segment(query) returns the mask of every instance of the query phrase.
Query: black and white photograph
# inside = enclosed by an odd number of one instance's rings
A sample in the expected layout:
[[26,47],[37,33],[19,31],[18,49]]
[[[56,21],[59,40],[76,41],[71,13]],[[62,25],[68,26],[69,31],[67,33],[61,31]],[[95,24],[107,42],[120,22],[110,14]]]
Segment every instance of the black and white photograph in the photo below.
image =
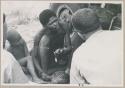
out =
[[41,85],[56,84],[54,85],[60,84],[71,85],[96,86],[118,86],[123,87],[123,64],[124,66],[123,59],[123,3],[119,1],[101,2],[88,1],[84,2],[84,1],[79,2],[75,1],[63,1],[59,2],[53,1],[19,1],[13,0],[15,1],[1,1],[1,48],[1,84],[16,84],[23,85],[21,84],[36,85]]

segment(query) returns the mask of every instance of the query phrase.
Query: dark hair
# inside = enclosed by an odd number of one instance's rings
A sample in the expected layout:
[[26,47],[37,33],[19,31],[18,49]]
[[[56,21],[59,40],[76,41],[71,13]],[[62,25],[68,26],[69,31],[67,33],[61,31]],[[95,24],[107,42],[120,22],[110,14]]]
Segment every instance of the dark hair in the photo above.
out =
[[96,10],[96,14],[98,15],[100,22],[101,25],[103,30],[108,30],[110,26],[111,21],[114,15],[113,14],[111,11],[105,8],[101,8]]
[[39,16],[39,19],[42,25],[46,25],[49,21],[50,18],[54,16],[56,17],[56,14],[54,13],[55,12],[49,9],[45,9],[47,10],[42,11]]
[[96,30],[100,25],[99,18],[93,10],[88,8],[83,8],[85,9],[81,9],[75,12],[72,17],[72,23],[76,30],[79,30],[83,32],[84,33],[85,33]]

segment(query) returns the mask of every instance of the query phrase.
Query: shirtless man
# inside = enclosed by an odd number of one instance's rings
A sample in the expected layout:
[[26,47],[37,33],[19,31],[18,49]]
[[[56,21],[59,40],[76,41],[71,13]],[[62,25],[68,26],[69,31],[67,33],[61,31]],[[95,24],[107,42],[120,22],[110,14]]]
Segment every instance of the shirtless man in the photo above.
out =
[[[65,23],[63,22],[58,20],[55,13],[52,11],[48,9],[46,10],[44,10],[39,16],[40,21],[43,26],[43,28],[36,36],[34,42],[34,46],[32,55],[34,59],[33,58],[34,62],[34,66],[35,65],[37,70],[39,74],[42,78],[42,79],[47,80],[52,79],[50,78],[52,77],[48,76],[49,70],[50,69],[59,67],[55,61],[55,53],[56,55],[58,54],[62,54],[60,53],[64,54],[66,51],[66,53],[70,51],[71,51],[70,38],[67,32],[66,33],[66,28],[68,27],[65,27],[70,25],[66,25],[67,23],[66,21]],[[64,47],[64,38],[68,38],[66,40],[67,43]],[[57,70],[56,68],[55,72]]]
[[31,73],[29,74],[32,76],[32,80],[37,83],[44,83],[44,81],[43,81],[37,77],[36,73],[35,72],[31,56],[29,55],[27,45],[26,47],[26,42],[24,40],[16,30],[9,30],[7,34],[7,40],[9,41],[10,45],[9,50],[8,48],[9,53],[10,51],[16,59],[20,64],[25,74]]

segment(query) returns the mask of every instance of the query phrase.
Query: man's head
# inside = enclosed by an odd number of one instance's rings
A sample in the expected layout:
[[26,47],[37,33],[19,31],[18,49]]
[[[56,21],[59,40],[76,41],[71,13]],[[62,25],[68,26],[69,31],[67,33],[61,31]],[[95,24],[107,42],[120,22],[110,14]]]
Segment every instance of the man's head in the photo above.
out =
[[12,45],[17,43],[21,38],[20,34],[15,30],[9,30],[7,34],[7,39],[10,43]]
[[42,25],[44,26],[48,24],[50,20],[50,18],[52,18],[56,17],[56,15],[52,10],[48,9],[47,9],[43,11],[42,11],[39,16],[39,19]]
[[85,9],[81,9],[75,12],[72,17],[72,23],[76,30],[82,33],[86,33],[96,30],[100,25],[99,19],[95,12],[91,9],[87,8],[83,8]]
[[71,19],[72,14],[68,9],[64,8],[60,13],[59,17],[60,19],[59,24],[60,22],[61,27],[67,31],[69,31],[71,34],[72,30],[72,26]]
[[105,8],[101,8],[96,10],[96,14],[98,15],[102,29],[104,30],[108,30],[110,26],[111,21],[113,16],[113,13],[109,10]]
[[42,25],[46,28],[51,29],[49,30],[53,31],[60,33],[63,32],[59,25],[59,22],[57,21],[59,21],[57,17],[56,18],[56,14],[52,11],[53,10],[48,9],[44,10],[44,11],[40,13],[39,18],[40,21]]

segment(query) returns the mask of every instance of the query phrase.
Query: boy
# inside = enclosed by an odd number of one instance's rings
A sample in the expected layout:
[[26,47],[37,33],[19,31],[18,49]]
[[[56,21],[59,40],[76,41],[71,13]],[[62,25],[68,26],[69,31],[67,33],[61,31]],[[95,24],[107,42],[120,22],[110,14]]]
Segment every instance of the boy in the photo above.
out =
[[16,59],[20,64],[23,70],[26,74],[29,72],[31,74],[32,78],[33,81],[39,83],[45,83],[40,79],[38,78],[34,70],[34,68],[31,56],[29,56],[28,49],[26,45],[26,42],[24,40],[16,30],[9,30],[7,34],[7,40],[9,41],[10,45],[9,49],[7,50],[12,53]]
[[[5,48],[5,44],[7,37],[7,33],[8,27],[7,29],[6,17],[4,13],[3,15],[3,49],[1,61],[1,83],[28,83],[29,81],[29,80],[22,70],[21,67],[12,54],[8,52],[7,51]],[[19,77],[20,75],[20,79]]]
[[19,60],[24,57],[28,56],[28,49],[26,45],[26,42],[24,40],[16,30],[9,30],[7,36],[7,40],[9,41],[10,45],[9,49],[7,50],[9,51],[13,54],[16,59]]

